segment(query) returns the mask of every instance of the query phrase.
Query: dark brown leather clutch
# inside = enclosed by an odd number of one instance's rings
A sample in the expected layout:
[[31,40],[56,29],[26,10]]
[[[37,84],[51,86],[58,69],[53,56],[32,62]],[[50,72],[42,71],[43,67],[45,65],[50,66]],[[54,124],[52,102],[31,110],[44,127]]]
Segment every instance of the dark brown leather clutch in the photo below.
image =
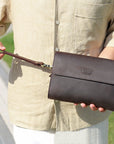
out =
[[53,65],[49,89],[48,98],[52,99],[57,100],[75,103],[80,103],[82,102],[88,104],[94,103],[97,107],[102,107],[109,110],[114,111],[114,61],[112,60],[105,59],[101,58],[97,58],[88,56],[84,56],[80,55],[67,53],[61,52],[56,52]]
[[[83,102],[87,104],[91,104],[92,103],[96,105],[98,107],[104,107],[104,108],[109,110],[114,111],[114,61],[112,60],[97,58],[93,57],[74,54],[67,53],[63,52],[56,52],[55,55],[52,71],[49,88],[48,97],[51,99],[59,100],[69,102],[75,103],[79,103]],[[42,62],[38,62],[18,55],[16,54],[8,53],[10,52],[0,50],[0,53],[6,54],[31,63],[39,67],[47,68],[51,69],[51,66],[46,64]]]

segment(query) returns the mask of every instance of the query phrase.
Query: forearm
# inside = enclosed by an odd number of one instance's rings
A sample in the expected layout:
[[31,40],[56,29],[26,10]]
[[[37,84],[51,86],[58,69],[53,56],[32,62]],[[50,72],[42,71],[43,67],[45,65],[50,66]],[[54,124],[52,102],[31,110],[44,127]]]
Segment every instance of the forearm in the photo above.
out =
[[102,52],[101,52],[99,56],[100,58],[104,58],[114,60],[114,47],[105,47]]

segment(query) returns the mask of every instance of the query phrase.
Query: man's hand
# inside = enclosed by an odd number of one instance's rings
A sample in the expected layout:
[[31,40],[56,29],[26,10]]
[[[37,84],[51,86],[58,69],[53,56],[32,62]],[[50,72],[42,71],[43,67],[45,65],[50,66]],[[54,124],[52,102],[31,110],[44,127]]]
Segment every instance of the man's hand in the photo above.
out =
[[[5,50],[6,49],[0,41],[0,50]],[[0,59],[2,59],[4,55],[5,54],[0,53]]]
[[[105,111],[105,109],[101,107],[98,108],[94,105],[96,104],[91,104],[89,105],[92,111],[100,110],[98,111],[103,112]],[[86,108],[88,106],[84,103],[82,103],[80,104],[82,108]],[[77,105],[79,104],[74,104]]]
[[[104,58],[112,60],[114,60],[114,47],[106,47],[106,49],[105,47],[101,53],[100,52],[99,58]],[[92,111],[100,110],[98,111],[103,112],[105,111],[105,109],[101,107],[98,108],[94,105],[96,104],[91,104],[89,105]],[[88,106],[84,103],[82,103],[80,104],[82,108],[86,108]],[[79,104],[74,104],[77,105]]]

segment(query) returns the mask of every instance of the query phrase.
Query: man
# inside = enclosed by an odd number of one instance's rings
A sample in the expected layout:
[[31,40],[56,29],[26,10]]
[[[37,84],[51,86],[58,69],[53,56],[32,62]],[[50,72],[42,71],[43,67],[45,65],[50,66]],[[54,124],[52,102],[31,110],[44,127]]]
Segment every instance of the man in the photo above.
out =
[[[114,0],[74,0],[67,1],[67,0],[27,0],[19,1],[21,0],[0,0],[1,10],[0,8],[1,34],[5,31],[6,26],[9,22],[9,17],[13,26],[15,49],[15,53],[34,60],[45,62],[52,65],[55,51],[63,51],[97,57],[101,57],[114,60]],[[49,100],[47,97],[49,82],[49,75],[51,74],[44,69],[40,69],[27,63],[14,58],[13,61],[9,77],[9,89],[8,94],[10,120],[15,125],[14,130],[14,136],[17,144],[21,144],[25,143],[32,144],[54,144],[54,131],[57,131],[57,139],[60,139],[59,144],[83,144],[93,143],[103,144],[107,144],[108,126],[108,117],[110,112],[101,108],[97,108],[94,104],[90,104],[90,108],[83,103],[76,106],[70,103]],[[0,48],[4,50],[5,49],[1,43]],[[62,136],[64,136],[65,140],[62,140]],[[4,57],[1,53],[0,58]]]

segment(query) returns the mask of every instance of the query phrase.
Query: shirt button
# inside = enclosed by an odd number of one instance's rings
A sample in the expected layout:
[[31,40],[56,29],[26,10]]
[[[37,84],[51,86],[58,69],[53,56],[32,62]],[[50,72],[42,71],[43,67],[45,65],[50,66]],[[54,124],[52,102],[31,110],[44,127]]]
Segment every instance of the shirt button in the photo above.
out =
[[56,19],[56,24],[59,25],[61,23],[57,20]]
[[56,46],[55,51],[59,51],[59,47],[58,49]]

